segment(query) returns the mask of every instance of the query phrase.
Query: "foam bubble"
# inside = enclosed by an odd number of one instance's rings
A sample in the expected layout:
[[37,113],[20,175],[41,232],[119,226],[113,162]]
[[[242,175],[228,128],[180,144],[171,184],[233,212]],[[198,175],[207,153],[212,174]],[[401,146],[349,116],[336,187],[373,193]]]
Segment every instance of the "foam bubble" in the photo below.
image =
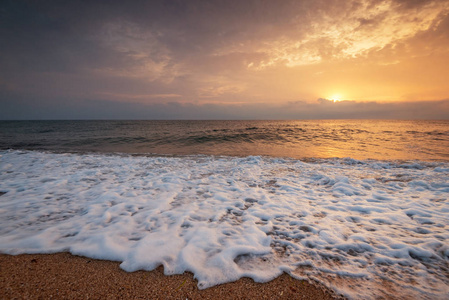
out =
[[193,272],[201,289],[247,276],[261,282],[270,280],[284,272],[296,277],[317,280],[343,294],[355,298],[374,298],[381,296],[446,298],[449,292],[449,220],[446,215],[449,210],[449,165],[445,163],[402,163],[340,159],[305,162],[296,160],[255,157],[240,158],[201,156],[179,157],[137,157],[129,156],[57,154],[38,152],[2,151],[0,160],[0,252],[9,254],[30,253],[49,253],[64,251],[95,258],[119,261],[125,271],[151,270],[162,264],[166,274]]

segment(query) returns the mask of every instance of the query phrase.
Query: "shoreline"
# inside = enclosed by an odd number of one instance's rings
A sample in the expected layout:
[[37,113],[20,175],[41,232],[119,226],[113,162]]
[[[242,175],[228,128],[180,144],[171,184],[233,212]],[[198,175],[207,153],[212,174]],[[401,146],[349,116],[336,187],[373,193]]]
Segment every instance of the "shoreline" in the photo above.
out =
[[196,280],[190,272],[179,275],[164,276],[162,266],[152,271],[140,271],[129,273],[121,269],[118,262],[99,260],[63,253],[53,254],[28,254],[14,255],[0,254],[0,298],[5,299],[19,298],[36,299],[48,299],[52,298],[63,299],[103,299],[107,298],[134,299],[259,299],[340,299],[342,298],[326,287],[295,279],[287,274],[282,275],[267,283],[257,283],[249,278],[242,278],[237,281],[219,285],[202,290],[198,289]]

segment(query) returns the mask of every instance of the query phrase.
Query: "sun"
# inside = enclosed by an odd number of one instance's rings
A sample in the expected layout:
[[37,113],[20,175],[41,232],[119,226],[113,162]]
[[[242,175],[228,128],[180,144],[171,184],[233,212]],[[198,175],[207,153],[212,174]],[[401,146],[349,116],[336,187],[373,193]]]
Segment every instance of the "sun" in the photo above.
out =
[[330,99],[331,101],[336,102],[342,101],[342,99],[340,95],[339,94],[335,94],[331,96]]

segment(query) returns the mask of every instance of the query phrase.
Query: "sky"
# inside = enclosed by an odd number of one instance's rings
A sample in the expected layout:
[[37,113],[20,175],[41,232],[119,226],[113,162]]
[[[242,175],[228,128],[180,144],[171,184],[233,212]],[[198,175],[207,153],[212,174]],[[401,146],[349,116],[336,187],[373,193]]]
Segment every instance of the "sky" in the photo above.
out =
[[41,1],[1,0],[0,8],[0,119],[308,119],[374,119],[449,119],[449,0],[254,0],[104,1]]

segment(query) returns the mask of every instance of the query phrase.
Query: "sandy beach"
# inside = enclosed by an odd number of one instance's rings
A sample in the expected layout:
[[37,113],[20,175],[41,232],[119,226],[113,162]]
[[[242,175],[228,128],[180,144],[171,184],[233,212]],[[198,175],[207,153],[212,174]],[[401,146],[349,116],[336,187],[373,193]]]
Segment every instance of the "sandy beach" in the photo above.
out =
[[336,299],[336,295],[326,288],[295,279],[285,274],[268,283],[255,283],[252,279],[243,278],[235,282],[225,284],[202,290],[197,289],[197,282],[191,273],[187,273],[180,275],[164,276],[162,267],[150,272],[142,271],[128,273],[120,269],[118,262],[97,260],[76,256],[66,253],[43,255],[37,254],[12,256],[8,255],[0,255],[0,299],[7,299],[149,299]]

